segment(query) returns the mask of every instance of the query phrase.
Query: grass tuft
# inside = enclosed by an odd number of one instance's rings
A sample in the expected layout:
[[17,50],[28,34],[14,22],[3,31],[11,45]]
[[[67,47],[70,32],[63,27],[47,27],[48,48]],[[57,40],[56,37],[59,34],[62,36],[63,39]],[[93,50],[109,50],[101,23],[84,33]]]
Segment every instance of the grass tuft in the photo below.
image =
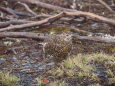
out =
[[[42,76],[44,77],[44,76],[48,78],[49,76],[54,78],[54,80],[49,82],[49,83],[45,85],[48,86],[101,86],[105,85],[109,86],[115,84],[115,57],[114,55],[110,55],[102,53],[97,53],[93,54],[87,54],[85,55],[81,54],[74,56],[72,56],[65,60],[61,63],[60,62],[60,67],[59,65],[52,69],[48,71],[47,71],[46,75]],[[102,81],[104,82],[101,82]]]
[[0,82],[1,86],[18,86],[16,85],[17,83],[20,79],[19,78],[15,76],[10,74],[9,72],[5,73],[4,72],[0,72]]

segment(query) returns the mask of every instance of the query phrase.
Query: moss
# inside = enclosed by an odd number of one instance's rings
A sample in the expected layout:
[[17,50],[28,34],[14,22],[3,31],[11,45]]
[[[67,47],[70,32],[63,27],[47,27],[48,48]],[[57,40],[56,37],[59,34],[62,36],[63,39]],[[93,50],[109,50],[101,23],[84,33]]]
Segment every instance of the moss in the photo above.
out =
[[102,86],[99,84],[94,84],[92,85],[88,85],[91,86]]
[[64,70],[63,69],[59,67],[59,68],[54,69],[55,73],[54,71],[53,73],[51,69],[51,73],[55,76],[60,76],[60,77],[64,75]]
[[[60,62],[60,66],[58,66],[52,69],[46,73],[47,75],[45,77],[51,76],[54,77],[55,81],[50,82],[48,85],[49,86],[51,85],[54,86],[55,83],[55,86],[60,86],[60,85],[56,83],[62,82],[69,81],[65,83],[65,84],[73,86],[77,85],[82,86],[87,86],[85,85],[92,86],[99,86],[103,85],[105,82],[107,83],[105,84],[110,85],[114,82],[115,78],[114,75],[115,77],[115,68],[114,70],[115,64],[114,65],[115,61],[115,57],[112,55],[110,55],[102,53],[94,53],[96,54],[91,54],[81,55],[81,54],[74,56],[69,57],[66,61],[65,59],[61,64]],[[106,76],[104,83],[101,82],[101,81],[103,78],[98,77],[100,76],[99,72],[104,72],[106,73],[105,77]],[[71,84],[71,82],[76,82],[76,84],[72,85]],[[107,82],[105,81],[108,80],[110,81],[108,82]],[[68,79],[71,78],[71,80]],[[100,66],[101,64],[101,68]],[[61,86],[63,86],[62,84]],[[102,69],[99,69],[100,68]]]
[[2,86],[17,86],[17,83],[20,79],[19,78],[15,76],[10,74],[9,72],[5,73],[4,72],[0,72],[0,82]]
[[70,28],[61,26],[54,26],[56,27],[46,28],[45,28],[37,30],[33,30],[32,32],[37,33],[45,33],[54,34],[58,34],[64,32],[66,32],[70,30]]
[[48,86],[70,86],[68,84],[60,81],[53,81],[55,82],[51,82]]

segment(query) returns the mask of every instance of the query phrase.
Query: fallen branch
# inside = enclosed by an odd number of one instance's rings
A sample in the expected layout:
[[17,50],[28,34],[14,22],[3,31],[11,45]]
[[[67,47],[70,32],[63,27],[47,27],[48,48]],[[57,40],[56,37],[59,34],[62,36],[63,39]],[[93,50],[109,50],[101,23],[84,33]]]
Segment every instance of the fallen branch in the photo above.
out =
[[111,24],[111,25],[115,26],[115,20],[114,20],[104,17],[91,13],[87,12],[77,11],[79,12],[63,12],[54,16],[52,16],[48,18],[44,19],[40,21],[35,22],[27,24],[17,25],[11,26],[6,28],[2,28],[1,27],[0,32],[4,31],[8,30],[6,31],[11,30],[17,30],[25,28],[34,27],[32,26],[37,26],[47,23],[51,23],[63,17],[68,16],[78,16],[90,18],[93,20],[97,20],[96,19],[101,21],[105,23]]
[[0,28],[4,28],[11,25],[18,25],[28,23],[32,23],[32,21],[19,20],[9,20],[11,21],[1,22],[0,23]]
[[[12,15],[13,15],[17,18],[20,16],[27,16],[31,17],[34,16],[30,14],[25,12],[17,11],[10,8],[0,7],[0,10]],[[19,15],[19,16],[18,17],[18,15]]]
[[56,20],[57,20],[65,15],[64,13],[60,13],[60,14],[47,18],[43,20],[31,23],[27,24],[17,25],[10,26],[6,28],[2,28],[1,27],[0,32],[8,30],[17,30],[25,28],[29,28],[30,27],[42,25],[42,24],[54,22]]
[[24,7],[26,10],[27,11],[33,15],[33,16],[37,16],[37,14],[31,10],[27,4],[19,2],[17,2],[16,5],[18,4]]
[[58,6],[51,5],[46,3],[41,2],[37,0],[6,0],[9,1],[19,1],[25,3],[38,5],[36,6],[40,7],[52,10],[59,11],[76,11],[78,10],[69,9]]
[[[77,20],[77,17],[73,18],[69,17],[71,18],[66,17],[62,17],[60,20],[60,21],[65,22],[72,21],[77,23],[81,23],[85,21],[86,20],[85,16],[83,19],[79,20],[79,16]],[[42,15],[38,15],[34,17],[27,18],[26,20],[32,20],[36,21],[41,19],[46,18],[53,16],[54,15],[43,14]]]
[[16,10],[13,10],[15,14],[20,15],[18,16],[22,16],[33,17],[33,15],[27,12],[20,11]]
[[108,5],[102,0],[97,0],[97,1],[107,8],[110,12],[114,12],[109,5]]
[[12,9],[3,7],[0,7],[0,10],[7,13],[15,16],[16,17],[18,17],[14,12]]
[[10,37],[15,38],[29,38],[36,39],[41,41],[45,40],[45,37],[43,36],[39,36],[39,34],[30,32],[1,32],[0,34],[0,38]]
[[[48,39],[48,37],[43,36],[39,36],[39,33],[25,32],[1,32],[0,34],[0,38],[8,37],[21,38],[29,38],[36,39],[40,41],[45,41],[43,40]],[[82,40],[83,39],[96,41],[103,42],[107,42],[107,43],[111,42],[115,43],[115,39],[104,38],[100,37],[96,37],[82,36],[74,35],[73,38],[77,40],[79,39]]]
[[111,43],[109,42],[114,43],[115,43],[115,39],[113,38],[107,38],[97,37],[99,36],[95,37],[85,36],[81,36],[75,35],[73,36],[75,41],[75,39],[78,40],[90,40],[100,42],[104,42]]
[[[44,3],[37,0],[6,0],[9,1],[18,1],[31,4],[34,4],[40,7],[52,10],[65,11],[67,11],[74,12],[78,10],[64,8],[59,6],[54,6],[50,4]],[[114,12],[111,8],[111,7],[106,4],[103,0],[97,0],[97,1],[106,7],[109,11]]]
[[65,12],[64,11],[65,15],[70,16],[78,16],[90,18],[93,20],[98,20],[105,23],[110,24],[114,26],[115,26],[115,20],[101,16],[97,15],[93,13],[87,12],[77,11],[79,12]]
[[85,34],[91,34],[93,33],[83,30],[82,30],[78,28],[72,28],[69,30],[76,33]]

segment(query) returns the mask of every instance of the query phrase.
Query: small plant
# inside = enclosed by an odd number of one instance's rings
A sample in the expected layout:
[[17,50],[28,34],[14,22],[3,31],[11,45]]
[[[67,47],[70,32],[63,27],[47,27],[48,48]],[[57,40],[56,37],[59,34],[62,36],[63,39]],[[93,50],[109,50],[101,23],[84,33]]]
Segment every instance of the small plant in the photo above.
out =
[[44,84],[40,79],[39,82],[36,84],[39,86],[43,86]]
[[94,84],[92,85],[88,85],[91,86],[102,86],[99,84]]
[[50,76],[54,78],[54,81],[49,82],[46,86],[70,86],[72,82],[73,83],[75,84],[71,86],[86,86],[84,85],[88,84],[88,86],[102,86],[103,84],[100,84],[100,79],[104,79],[99,77],[101,74],[99,74],[100,70],[102,72],[106,72],[106,75],[104,76],[107,76],[108,82],[104,84],[110,85],[114,83],[115,81],[115,67],[114,69],[115,65],[115,56],[102,53],[95,53],[95,54],[79,55],[74,56],[70,57],[62,62],[62,64],[61,62],[59,67],[59,65],[56,67],[48,71],[47,71],[46,75],[42,76],[48,77]]
[[17,83],[20,79],[19,78],[15,76],[10,74],[9,72],[5,73],[4,72],[0,72],[0,85],[5,86],[17,86]]
[[41,79],[43,78],[41,77],[35,79],[38,81],[37,85],[40,86],[44,86],[44,85],[49,83],[49,80],[46,78]]
[[51,82],[48,86],[70,86],[66,83],[58,81],[53,81],[55,82]]

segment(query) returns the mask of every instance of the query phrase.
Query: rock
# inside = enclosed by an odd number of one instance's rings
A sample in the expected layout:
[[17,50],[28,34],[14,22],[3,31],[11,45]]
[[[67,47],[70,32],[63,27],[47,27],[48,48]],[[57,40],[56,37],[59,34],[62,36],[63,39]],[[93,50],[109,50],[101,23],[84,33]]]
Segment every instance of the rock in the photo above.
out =
[[0,65],[6,61],[6,59],[2,58],[0,58]]

